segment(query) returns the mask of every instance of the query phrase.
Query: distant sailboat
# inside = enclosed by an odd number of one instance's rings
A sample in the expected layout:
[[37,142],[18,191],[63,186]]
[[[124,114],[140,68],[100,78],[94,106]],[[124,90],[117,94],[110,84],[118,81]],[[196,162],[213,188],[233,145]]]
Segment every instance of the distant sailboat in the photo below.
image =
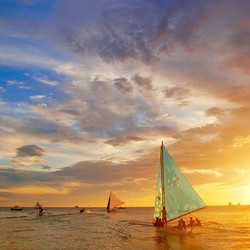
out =
[[40,216],[42,216],[44,212],[43,213],[43,208],[42,204],[41,204],[37,201],[34,207],[34,209],[35,209],[39,210],[38,209],[40,210],[36,213]]
[[117,208],[123,204],[125,203],[119,199],[111,190],[109,196],[108,200],[107,209],[106,207],[107,211],[107,212],[111,212],[116,210]]
[[42,206],[42,204],[41,204],[37,201],[34,207],[36,209],[40,209]]

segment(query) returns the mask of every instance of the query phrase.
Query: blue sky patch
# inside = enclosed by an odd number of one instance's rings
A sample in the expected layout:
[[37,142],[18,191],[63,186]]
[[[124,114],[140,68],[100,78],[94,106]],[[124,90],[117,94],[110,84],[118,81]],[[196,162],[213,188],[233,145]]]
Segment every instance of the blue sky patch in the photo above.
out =
[[60,99],[60,100],[67,97],[63,90],[63,87],[67,77],[65,75],[56,73],[56,72],[45,69],[32,69],[4,67],[0,67],[0,75],[2,91],[2,97],[4,101],[9,102],[34,102],[35,96],[45,97],[49,97],[55,100]]

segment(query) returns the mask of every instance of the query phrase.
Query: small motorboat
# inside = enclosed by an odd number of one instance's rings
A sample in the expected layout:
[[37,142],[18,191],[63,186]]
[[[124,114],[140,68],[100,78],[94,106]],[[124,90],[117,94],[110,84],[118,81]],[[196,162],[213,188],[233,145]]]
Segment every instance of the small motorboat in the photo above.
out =
[[15,206],[10,209],[13,211],[22,211],[23,209],[23,208],[19,206]]

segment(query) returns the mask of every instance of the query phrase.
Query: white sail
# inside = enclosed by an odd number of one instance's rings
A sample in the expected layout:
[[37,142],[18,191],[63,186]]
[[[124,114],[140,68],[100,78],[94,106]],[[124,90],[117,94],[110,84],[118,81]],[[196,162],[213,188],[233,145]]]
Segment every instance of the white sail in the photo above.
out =
[[111,190],[110,193],[107,206],[107,211],[110,211],[115,210],[115,209],[125,203],[117,197]]

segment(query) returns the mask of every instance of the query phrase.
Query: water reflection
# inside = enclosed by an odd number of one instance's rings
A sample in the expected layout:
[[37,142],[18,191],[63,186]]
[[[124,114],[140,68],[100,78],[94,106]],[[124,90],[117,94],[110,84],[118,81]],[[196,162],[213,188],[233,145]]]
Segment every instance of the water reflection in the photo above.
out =
[[209,249],[205,247],[199,239],[193,236],[172,235],[167,234],[157,231],[156,230],[154,239],[155,241],[156,249],[167,250],[185,250],[187,249],[198,250]]

